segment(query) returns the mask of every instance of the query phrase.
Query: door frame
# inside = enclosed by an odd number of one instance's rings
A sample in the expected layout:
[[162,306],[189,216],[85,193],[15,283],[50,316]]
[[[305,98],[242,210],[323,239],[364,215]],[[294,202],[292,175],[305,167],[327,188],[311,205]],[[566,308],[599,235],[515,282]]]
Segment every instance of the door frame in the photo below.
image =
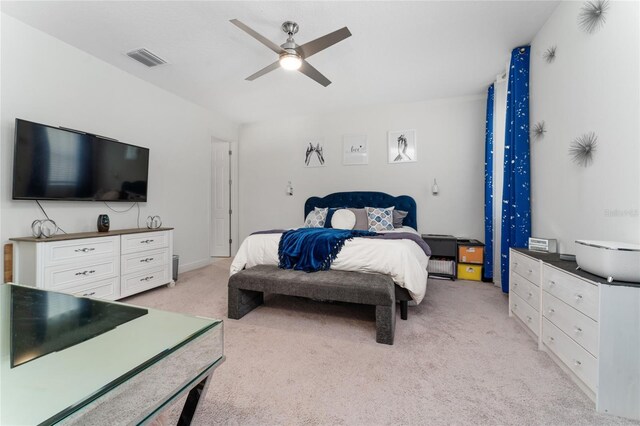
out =
[[237,161],[234,161],[235,148],[236,143],[213,136],[211,140],[209,164],[209,201],[208,205],[209,215],[209,227],[208,231],[209,251],[209,256],[211,259],[221,257],[212,255],[213,243],[213,204],[214,200],[213,193],[213,175],[214,171],[213,166],[213,157],[215,144],[227,144],[230,152],[229,159],[229,194],[228,207],[231,212],[229,215],[229,235],[231,242],[229,245],[229,257],[234,256],[237,250],[237,194],[235,194],[237,186]]

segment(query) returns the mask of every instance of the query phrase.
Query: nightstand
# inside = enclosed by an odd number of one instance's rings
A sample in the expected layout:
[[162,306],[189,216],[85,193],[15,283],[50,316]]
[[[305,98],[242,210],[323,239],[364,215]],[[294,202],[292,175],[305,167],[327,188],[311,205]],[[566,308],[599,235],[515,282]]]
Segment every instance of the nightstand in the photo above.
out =
[[432,254],[428,266],[428,271],[431,276],[438,277],[448,278],[452,280],[456,280],[456,269],[458,246],[456,237],[449,235],[424,234],[420,236],[427,243],[431,249]]

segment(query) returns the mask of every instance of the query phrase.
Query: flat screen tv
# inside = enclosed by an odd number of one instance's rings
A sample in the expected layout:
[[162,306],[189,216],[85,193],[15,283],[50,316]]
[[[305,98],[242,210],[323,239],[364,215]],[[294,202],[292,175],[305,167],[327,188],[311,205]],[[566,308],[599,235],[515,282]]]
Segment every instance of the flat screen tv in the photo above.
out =
[[72,130],[49,126],[20,119],[16,119],[13,177],[13,200],[115,201],[126,201],[143,202],[147,201],[147,190],[149,155],[149,149],[119,142],[108,138]]

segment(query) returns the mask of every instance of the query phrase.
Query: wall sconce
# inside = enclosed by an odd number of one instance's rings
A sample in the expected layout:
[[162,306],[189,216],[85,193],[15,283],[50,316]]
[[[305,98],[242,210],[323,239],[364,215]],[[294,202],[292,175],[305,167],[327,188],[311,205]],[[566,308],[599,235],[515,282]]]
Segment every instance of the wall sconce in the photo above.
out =
[[286,189],[286,195],[291,196],[293,196],[293,187],[291,181],[288,181],[288,183]]
[[434,196],[438,194],[439,192],[439,188],[437,184],[436,180],[434,177],[434,181],[433,185],[431,189]]

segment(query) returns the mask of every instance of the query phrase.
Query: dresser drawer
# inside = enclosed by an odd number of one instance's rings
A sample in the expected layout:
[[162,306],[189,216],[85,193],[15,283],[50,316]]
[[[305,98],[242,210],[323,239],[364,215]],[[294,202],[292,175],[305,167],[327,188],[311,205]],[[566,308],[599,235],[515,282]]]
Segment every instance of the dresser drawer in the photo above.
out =
[[549,266],[545,264],[543,268],[543,289],[579,311],[597,321],[598,319],[598,310],[599,296],[597,285],[591,284],[583,280],[573,276],[565,272]]
[[530,305],[512,291],[509,296],[511,299],[511,310],[518,318],[524,322],[531,331],[537,336],[539,335],[539,315],[538,311],[534,310]]
[[597,358],[598,346],[598,323],[545,291],[543,295],[543,316],[559,328],[594,356]]
[[49,242],[44,243],[44,267],[52,266],[61,264],[83,262],[83,259],[94,259],[102,257],[114,257],[119,255],[119,237],[100,237],[98,238],[91,238],[67,241]]
[[537,311],[539,311],[540,303],[540,289],[536,285],[516,274],[511,274],[510,279],[510,290],[514,292],[519,296]]
[[86,284],[86,285],[72,288],[66,291],[75,295],[75,296],[96,298],[101,299],[116,300],[119,296],[118,287],[119,277],[114,277],[108,279]]
[[157,232],[150,232],[121,235],[121,248],[122,254],[127,254],[141,251],[168,247],[169,243],[169,231],[161,231]]
[[122,256],[121,269],[122,276],[140,271],[167,265],[169,264],[169,252],[168,247],[164,249],[154,250],[139,252]]
[[515,272],[530,281],[539,286],[540,278],[540,263],[539,261],[528,257],[512,250],[510,252],[510,271]]
[[593,391],[596,392],[597,376],[597,359],[584,349],[557,327],[551,323],[548,319],[543,318],[543,343],[572,371]]
[[45,268],[44,277],[44,288],[47,289],[65,291],[70,288],[108,278],[117,276],[119,272],[118,263],[116,259],[105,259],[101,261],[86,262],[82,264],[64,265]]
[[124,297],[143,291],[171,282],[170,281],[168,264],[162,267],[150,269],[122,277],[120,296]]

